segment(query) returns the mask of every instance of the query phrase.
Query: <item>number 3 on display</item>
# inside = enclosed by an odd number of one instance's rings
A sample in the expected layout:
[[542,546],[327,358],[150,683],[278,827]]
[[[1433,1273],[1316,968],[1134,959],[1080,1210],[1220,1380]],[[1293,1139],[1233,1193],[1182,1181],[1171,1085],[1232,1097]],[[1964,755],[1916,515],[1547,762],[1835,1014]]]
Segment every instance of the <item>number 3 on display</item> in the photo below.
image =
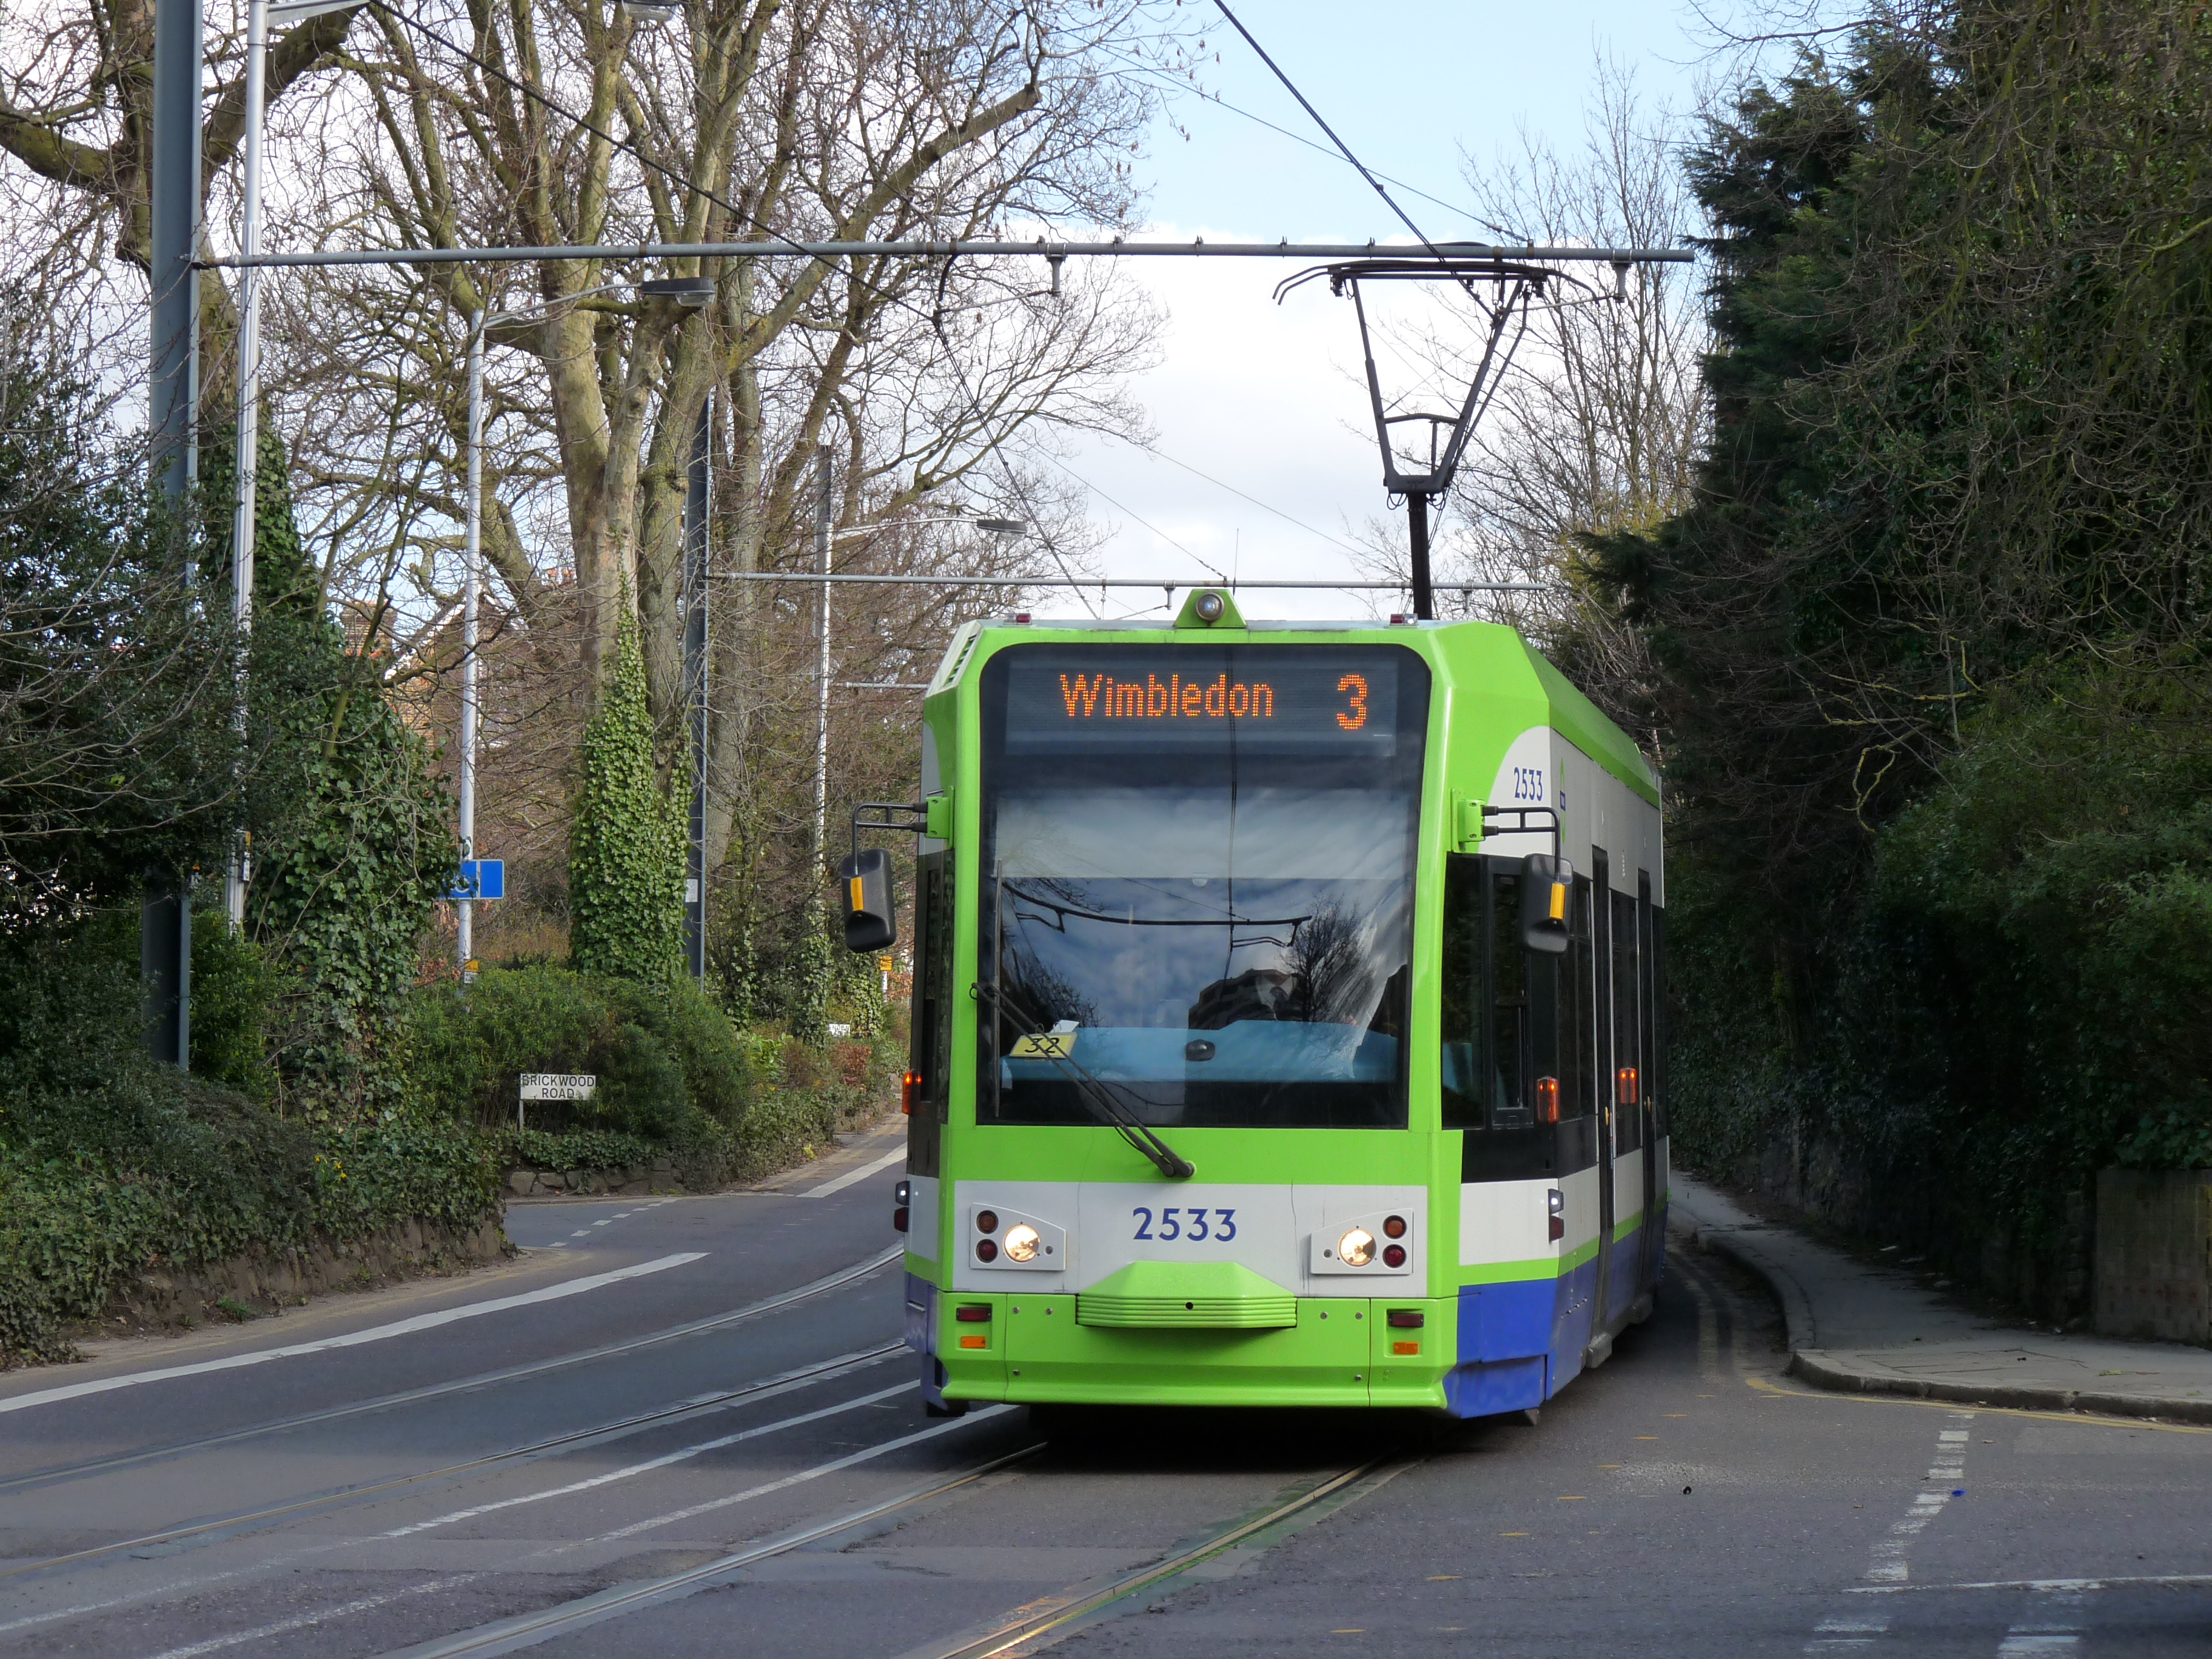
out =
[[1350,694],[1348,708],[1336,715],[1337,725],[1346,731],[1357,731],[1363,728],[1368,719],[1369,684],[1364,677],[1357,673],[1347,673],[1341,677],[1337,689],[1339,692]]
[[[1205,1207],[1164,1208],[1158,1212],[1158,1232],[1154,1232],[1155,1212],[1139,1206],[1131,1211],[1136,1224],[1133,1235],[1134,1240],[1171,1242],[1180,1238],[1193,1242],[1231,1243],[1237,1237],[1233,1208],[1217,1208],[1211,1212],[1217,1219],[1210,1224],[1207,1221],[1208,1212]],[[1178,1218],[1187,1215],[1190,1219],[1188,1226]]]

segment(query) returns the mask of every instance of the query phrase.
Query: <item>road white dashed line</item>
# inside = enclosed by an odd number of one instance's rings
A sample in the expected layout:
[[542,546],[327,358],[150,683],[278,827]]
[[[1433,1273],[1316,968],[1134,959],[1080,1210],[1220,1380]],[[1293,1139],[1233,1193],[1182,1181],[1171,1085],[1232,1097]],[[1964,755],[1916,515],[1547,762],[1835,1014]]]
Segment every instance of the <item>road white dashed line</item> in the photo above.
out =
[[[1914,1540],[1955,1497],[1963,1496],[1964,1467],[1974,1412],[1962,1409],[1947,1413],[1953,1425],[1939,1431],[1935,1456],[1905,1516],[1893,1523],[1885,1536],[1875,1543],[1863,1583],[1852,1588],[1862,1590],[1905,1587],[1909,1578],[1907,1558]],[[1823,1620],[1802,1650],[1806,1655],[1825,1655],[1872,1648],[1889,1631],[1890,1615],[1856,1610]],[[2002,1653],[2027,1655],[2057,1650],[2033,1648],[2002,1649]]]
[[674,1465],[713,1451],[879,1402],[919,1388],[919,1382],[908,1382],[819,1409],[694,1443],[660,1455],[561,1486],[483,1504],[397,1528],[380,1534],[386,1539],[404,1537],[499,1511],[591,1490]]

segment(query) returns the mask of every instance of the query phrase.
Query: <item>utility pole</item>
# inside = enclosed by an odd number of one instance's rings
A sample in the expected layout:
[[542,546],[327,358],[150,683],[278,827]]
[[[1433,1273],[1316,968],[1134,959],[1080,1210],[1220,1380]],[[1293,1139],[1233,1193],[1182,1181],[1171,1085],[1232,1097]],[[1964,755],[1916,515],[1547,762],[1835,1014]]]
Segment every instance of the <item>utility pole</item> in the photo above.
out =
[[[149,431],[153,468],[179,535],[189,532],[191,498],[197,475],[198,276],[193,263],[198,251],[203,101],[203,28],[201,0],[157,0],[149,184],[151,307]],[[190,1052],[191,894],[186,872],[149,869],[142,902],[141,966],[149,1044],[156,1060],[187,1069]],[[187,547],[185,580],[196,577]]]
[[[237,720],[241,737],[245,728],[245,646],[252,624],[256,532],[260,295],[264,273],[257,267],[240,269],[234,504],[231,540],[232,620],[236,648],[240,651]],[[248,18],[242,192],[241,252],[249,258],[260,252],[261,180],[265,69],[269,15],[269,0],[248,0]],[[247,884],[251,879],[250,836],[233,853],[225,879],[225,912],[233,931],[244,930]]]
[[[471,318],[467,358],[468,389],[465,529],[462,642],[461,730],[458,809],[461,860],[475,860],[476,755],[480,722],[478,658],[483,431],[483,338],[486,314],[479,308]],[[473,899],[464,896],[457,900],[457,963],[465,983],[473,956]]]
[[707,873],[705,854],[708,594],[708,524],[711,504],[711,453],[713,396],[711,388],[701,410],[691,453],[685,514],[685,626],[684,643],[684,688],[691,775],[687,869],[685,961],[691,975],[703,984],[706,975]]
[[826,844],[827,771],[830,659],[831,557],[834,477],[831,447],[825,443],[817,447],[818,490],[816,527],[817,554],[821,583],[818,623],[817,718],[815,778],[815,818],[812,847],[816,881],[822,880]]

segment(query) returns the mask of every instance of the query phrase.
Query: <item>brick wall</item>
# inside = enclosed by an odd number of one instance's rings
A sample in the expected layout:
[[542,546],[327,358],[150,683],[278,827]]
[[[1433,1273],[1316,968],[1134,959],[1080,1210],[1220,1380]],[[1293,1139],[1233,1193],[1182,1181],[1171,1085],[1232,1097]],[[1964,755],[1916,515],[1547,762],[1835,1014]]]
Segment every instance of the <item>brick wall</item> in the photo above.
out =
[[2157,1338],[2201,1344],[2212,1343],[2212,1170],[2171,1172],[2106,1170],[2099,1176],[2096,1212],[2094,1317],[2097,1330],[2116,1336]]

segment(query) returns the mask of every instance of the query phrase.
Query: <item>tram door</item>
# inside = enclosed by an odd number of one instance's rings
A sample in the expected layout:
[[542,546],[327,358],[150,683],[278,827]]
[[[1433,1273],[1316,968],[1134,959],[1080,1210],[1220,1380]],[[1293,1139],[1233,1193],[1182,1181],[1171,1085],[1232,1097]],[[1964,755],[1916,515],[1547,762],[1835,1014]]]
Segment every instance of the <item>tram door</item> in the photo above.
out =
[[1594,1340],[1610,1322],[1614,1290],[1611,1283],[1612,1236],[1617,1223],[1613,1164],[1616,1154],[1611,1000],[1612,917],[1607,854],[1594,846],[1589,883],[1577,884],[1584,912],[1582,927],[1571,930],[1589,942],[1574,952],[1575,969],[1585,989],[1584,1032],[1577,1035],[1593,1060],[1584,1075],[1595,1097],[1599,1218],[1592,1330]]
[[1636,908],[1638,952],[1638,1034],[1640,1060],[1640,1106],[1644,1151],[1643,1171],[1645,1224],[1640,1256],[1640,1284],[1656,1284],[1665,1234],[1659,1220],[1662,1189],[1660,1167],[1662,1066],[1659,1044],[1661,981],[1658,939],[1658,913],[1652,902],[1652,882],[1649,871],[1639,871]]

